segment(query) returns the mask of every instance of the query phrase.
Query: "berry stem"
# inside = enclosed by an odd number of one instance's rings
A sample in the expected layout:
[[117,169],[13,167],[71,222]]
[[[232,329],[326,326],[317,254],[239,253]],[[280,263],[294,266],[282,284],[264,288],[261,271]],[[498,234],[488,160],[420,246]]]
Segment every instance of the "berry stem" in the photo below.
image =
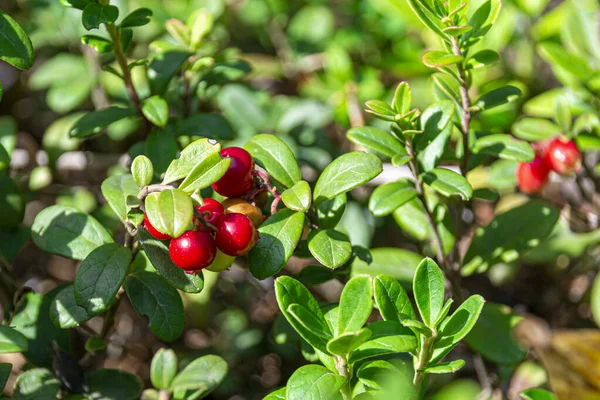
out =
[[207,216],[211,214],[207,212],[201,212],[195,208],[194,209],[194,213],[196,217],[200,220],[204,227],[208,227],[209,228],[214,232],[218,231],[216,227],[205,220],[205,216]]
[[[253,174],[259,177],[263,182],[264,187],[275,197],[271,205],[271,216],[277,212],[277,207],[281,199],[281,195],[277,188],[270,184],[269,178],[264,172],[257,170],[253,170]],[[256,195],[256,193],[252,193],[252,195]]]

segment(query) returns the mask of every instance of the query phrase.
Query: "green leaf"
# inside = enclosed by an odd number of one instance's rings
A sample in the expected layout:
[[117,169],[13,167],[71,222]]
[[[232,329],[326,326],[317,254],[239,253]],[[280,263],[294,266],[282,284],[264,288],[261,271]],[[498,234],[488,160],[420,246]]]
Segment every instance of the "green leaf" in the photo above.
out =
[[355,332],[361,329],[368,319],[371,314],[373,307],[373,290],[371,276],[356,276],[350,279],[345,286],[341,294],[339,305],[338,327],[335,333],[340,334],[350,332]]
[[369,264],[361,260],[355,260],[352,266],[352,275],[368,274],[374,277],[381,274],[384,274],[396,279],[406,287],[412,287],[413,276],[417,267],[423,258],[418,254],[408,250],[397,248],[377,248],[371,250],[373,261]]
[[197,189],[203,189],[218,181],[222,177],[224,176],[230,166],[231,160],[229,157],[224,158],[218,153],[214,153],[207,156],[200,161],[196,165],[189,174],[183,181],[179,187],[183,191],[188,194],[194,193]]
[[536,388],[531,388],[533,389],[528,389],[521,392],[520,395],[523,400],[556,400],[556,396],[552,393],[548,391],[542,389]]
[[346,356],[368,340],[371,336],[371,331],[367,328],[363,328],[356,332],[343,333],[328,341],[327,346],[329,353],[341,356]]
[[417,347],[417,339],[414,334],[409,328],[405,327],[394,321],[377,321],[366,326],[372,333],[371,338],[366,342],[353,351],[348,360],[351,365],[358,361],[373,357],[389,354],[412,352],[416,351]]
[[134,181],[132,175],[113,175],[104,180],[101,186],[101,190],[103,195],[112,209],[122,222],[126,222],[128,208],[127,203],[127,198],[132,196],[137,198],[140,188]]
[[204,397],[215,389],[223,380],[226,377],[228,369],[227,363],[220,357],[215,355],[207,355],[198,358],[187,365],[174,379],[171,384],[171,390],[177,391],[182,390],[199,390],[199,398]]
[[306,212],[309,208],[311,204],[311,190],[308,182],[301,180],[296,183],[290,188],[285,190],[282,194],[282,200],[285,206],[295,211]]
[[311,253],[321,264],[333,269],[345,264],[350,258],[352,254],[352,246],[346,234],[332,229],[320,230],[322,229],[315,229],[310,232],[308,239],[308,246]]
[[438,362],[456,346],[470,331],[473,327],[478,319],[485,302],[481,296],[477,295],[471,296],[459,306],[450,317],[446,318],[438,328],[438,339],[435,344],[431,362]]
[[477,52],[468,58],[466,64],[466,70],[472,69],[476,69],[486,67],[491,64],[495,62],[499,59],[499,54],[494,51],[489,49],[485,49]]
[[470,332],[465,338],[471,348],[478,352],[485,358],[493,362],[501,364],[515,364],[519,362],[524,358],[526,354],[514,340],[511,331],[523,318],[513,314],[508,306],[491,303],[486,303],[477,322]]
[[213,27],[214,19],[212,14],[205,10],[199,10],[196,15],[193,19],[193,23],[189,24],[190,30],[190,43],[193,49],[199,49],[205,36],[209,34]]
[[421,131],[422,129],[424,134],[418,135],[414,138],[414,145],[418,160],[422,167],[422,171],[428,171],[436,167],[443,154],[452,131],[452,121],[456,108],[452,102],[444,100],[433,104],[424,111],[419,119]]
[[211,113],[202,113],[191,116],[180,121],[178,121],[177,130],[178,133],[192,136],[199,136],[209,138],[225,140],[230,140],[235,138],[235,134],[229,122],[222,115]]
[[253,137],[244,147],[254,158],[258,164],[266,170],[276,181],[280,182],[286,187],[291,187],[301,179],[300,169],[294,155],[285,142],[273,135],[265,134],[261,134]]
[[304,213],[294,211],[287,209],[283,209],[270,217],[260,226],[258,230],[261,240],[249,251],[248,260],[251,273],[258,279],[265,279],[272,276],[281,270],[292,255],[299,241],[303,231],[304,225]]
[[592,76],[593,72],[585,60],[577,55],[568,53],[561,44],[550,42],[542,42],[537,45],[537,49],[540,56],[548,62],[553,68],[557,67],[573,75],[579,79],[584,81],[589,79]]
[[7,158],[0,162],[0,171],[4,170],[8,168],[10,164],[10,158],[16,146],[17,138],[17,126],[16,121],[11,116],[0,117],[0,150]]
[[434,261],[429,258],[425,258],[417,268],[413,284],[413,289],[418,310],[425,324],[429,327],[433,328],[434,324],[443,308],[444,296],[444,278],[440,269]]
[[169,117],[169,112],[168,105],[165,99],[164,99],[158,95],[155,95],[143,101],[141,110],[144,116],[152,123],[157,126],[163,127],[167,124]]
[[169,166],[162,182],[164,184],[172,183],[189,175],[195,167],[205,159],[212,155],[219,154],[221,149],[220,145],[216,140],[206,139],[199,139],[186,146],[182,151],[178,159],[172,161]]
[[89,387],[89,391],[92,395],[91,398],[95,400],[134,400],[139,398],[143,388],[143,383],[138,377],[118,369],[97,369],[88,375],[87,380]]
[[155,239],[144,229],[138,230],[138,238],[143,249],[148,258],[158,273],[170,283],[174,287],[188,293],[199,293],[204,287],[203,274],[187,274],[173,263],[169,254],[169,249],[167,245],[161,241]]
[[590,309],[594,320],[597,326],[600,326],[600,273],[594,280],[591,291],[590,300]]
[[526,142],[513,139],[510,135],[504,134],[491,134],[478,139],[473,146],[472,151],[475,153],[491,155],[499,158],[518,161],[529,162],[534,159],[535,154],[530,144]]
[[515,261],[523,253],[530,249],[535,247],[550,234],[559,218],[559,213],[557,209],[548,206],[538,201],[533,200],[496,216],[492,222],[486,226],[478,229],[465,256],[461,273],[465,275],[486,271],[492,265],[500,261],[509,262]]
[[192,221],[194,211],[192,202],[189,196],[185,192],[180,189],[168,189],[158,193],[153,193],[146,197],[145,203],[147,215],[151,224],[158,230],[174,238],[181,236],[188,228]]
[[120,28],[129,28],[143,26],[150,22],[150,17],[154,14],[151,10],[147,8],[140,8],[133,11],[124,18],[120,24]]
[[487,0],[481,4],[477,10],[472,14],[468,22],[468,25],[474,28],[461,37],[461,42],[465,43],[469,46],[474,44],[490,30],[499,15],[502,4],[502,0]]
[[402,179],[395,182],[387,183],[377,187],[373,192],[369,200],[369,210],[376,216],[386,216],[390,214],[396,209],[417,196],[417,193],[413,183],[407,179]]
[[443,32],[453,37],[458,37],[472,30],[472,27],[468,25],[463,25],[461,26],[450,26],[443,29]]
[[13,394],[14,400],[25,400],[48,399],[53,399],[57,398],[58,392],[61,388],[61,384],[48,369],[42,368],[33,368],[23,372],[17,377]]
[[315,335],[323,339],[328,340],[332,338],[332,334],[325,320],[316,315],[312,314],[309,310],[299,304],[293,303],[288,307],[287,312],[289,316],[293,318],[296,322],[294,326],[301,335],[304,331],[304,335],[310,334]]
[[149,325],[150,330],[158,337],[164,341],[171,342],[175,340],[182,334],[184,327],[184,313],[183,304],[180,296],[176,289],[171,286],[161,277],[151,272],[141,271],[127,276],[125,280],[125,288],[128,296],[133,306],[139,314],[147,316],[150,320]]
[[432,11],[428,5],[425,0],[407,0],[408,4],[412,10],[416,15],[422,23],[444,40],[449,41],[449,37],[446,33],[442,32],[445,27],[440,18],[437,17]]
[[311,265],[306,267],[301,270],[298,276],[299,280],[304,284],[310,286],[318,285],[333,279],[336,277],[336,272],[328,268],[314,265]]
[[26,337],[15,329],[8,326],[0,326],[0,354],[9,353],[18,353],[26,351],[28,347],[28,342]]
[[385,321],[394,321],[400,323],[404,320],[409,319],[414,319],[416,315],[410,300],[406,292],[396,280],[386,275],[378,275],[374,280],[374,298],[378,309],[382,317]]
[[409,84],[406,82],[401,82],[397,87],[393,99],[392,106],[398,114],[403,115],[409,112],[411,108],[412,102],[412,93]]
[[367,107],[367,112],[374,115],[379,118],[384,120],[391,121],[395,121],[396,112],[390,105],[383,101],[379,100],[370,100],[365,103]]
[[339,157],[326,167],[317,181],[314,191],[313,198],[317,206],[328,200],[332,199],[338,195],[349,191],[369,181],[379,175],[383,170],[382,164],[378,157],[374,155],[361,152],[350,152]]
[[406,155],[406,151],[400,142],[391,135],[377,128],[373,127],[364,126],[351,128],[347,133],[348,140],[356,144],[363,146],[372,151],[380,153],[388,157],[393,157],[399,153]]
[[78,305],[75,299],[74,285],[70,284],[61,288],[54,298],[50,306],[50,318],[55,326],[65,329],[71,328],[77,326],[91,318],[91,317],[84,308]]
[[554,100],[555,119],[558,124],[561,128],[563,132],[570,132],[572,125],[572,115],[569,102],[564,96],[559,96]]
[[15,181],[5,174],[0,174],[0,228],[13,228],[19,225],[23,219],[25,211],[25,200],[20,190]]
[[106,229],[94,218],[72,207],[58,205],[54,205],[43,210],[37,215],[32,226],[32,239],[39,248],[50,253],[79,260],[84,259],[94,249],[104,244],[113,242],[112,238]]
[[286,319],[299,334],[312,346],[324,352],[327,352],[326,347],[328,341],[304,328],[300,322],[290,315],[288,311],[290,305],[297,304],[301,306],[309,312],[316,318],[324,322],[326,321],[322,311],[317,302],[309,291],[298,281],[290,277],[283,276],[276,279],[275,284],[275,291],[276,297],[279,307]]
[[170,349],[161,348],[156,353],[153,358],[151,363],[150,378],[153,386],[157,389],[168,389],[171,383],[177,374],[177,366],[178,362],[177,357],[174,351]]
[[133,161],[131,167],[131,172],[135,183],[139,188],[146,186],[150,184],[154,175],[153,165],[149,158],[143,155],[138,155]]
[[52,182],[52,170],[47,166],[39,166],[31,170],[28,187],[32,191],[38,191],[43,189],[49,186]]
[[90,316],[98,315],[106,311],[115,297],[125,278],[132,256],[131,250],[114,243],[110,243],[99,247],[92,251],[82,262],[77,272],[74,282],[74,293],[77,304],[85,309]]
[[35,56],[34,50],[30,38],[15,20],[2,10],[0,10],[0,31],[2,34],[0,37],[0,59],[22,70],[31,68],[34,62]]
[[346,383],[346,378],[336,374],[319,365],[306,365],[296,370],[289,379],[287,383],[286,396],[286,400],[303,400],[307,399],[320,400],[341,400],[342,396],[340,390]]
[[470,199],[473,193],[473,189],[467,180],[461,175],[451,170],[440,168],[435,168],[421,175],[422,180],[428,185],[430,186],[439,193],[445,196],[449,197],[453,195],[458,195],[465,200]]
[[459,94],[460,88],[458,82],[452,77],[444,73],[439,72],[431,75],[433,81],[435,86],[434,88],[438,98],[450,100],[455,106],[458,111],[462,108],[462,102],[460,92]]
[[531,118],[527,117],[519,120],[512,126],[512,133],[518,138],[525,140],[534,142],[536,141],[540,141],[551,138],[560,134],[561,130],[559,126],[548,120],[539,118]]
[[418,332],[427,337],[431,337],[432,335],[432,330],[423,323],[417,320],[408,319],[402,321],[402,326],[410,328],[414,331]]
[[74,123],[69,133],[70,137],[77,138],[87,137],[101,132],[105,128],[117,121],[136,115],[136,111],[134,109],[118,107],[119,106],[111,106],[106,108],[90,112],[86,114]]
[[342,193],[334,198],[325,202],[321,204],[317,207],[317,214],[319,223],[319,227],[323,229],[333,228],[339,223],[342,218],[346,208],[347,202],[347,197],[345,193]]
[[156,54],[148,66],[148,80],[150,85],[151,93],[159,95],[163,94],[166,90],[170,82],[184,62],[188,59],[190,53],[183,51],[179,51],[175,50]]
[[115,6],[99,4],[100,3],[90,3],[83,9],[82,18],[82,23],[86,30],[97,29],[103,24],[113,23],[117,20],[119,13],[119,9]]
[[480,96],[478,100],[474,103],[474,107],[476,107],[481,110],[488,110],[501,105],[511,102],[515,100],[522,95],[521,90],[514,86],[508,85],[490,91]]
[[12,368],[12,364],[8,363],[0,363],[0,390],[4,390],[6,384],[11,373]]
[[51,368],[53,364],[53,356],[55,343],[61,349],[68,352],[70,348],[69,339],[69,332],[56,327],[50,318],[50,314],[51,304],[54,298],[61,288],[58,288],[51,291],[44,296],[33,292],[29,292],[23,296],[18,304],[10,325],[24,335],[28,340],[28,350],[23,352],[23,356],[32,364]]
[[265,397],[264,396],[263,400],[285,400],[286,398],[286,387],[284,387],[270,393]]
[[[376,389],[387,389],[392,380],[397,380],[403,373],[390,362],[383,360],[376,360],[362,364],[355,374],[362,384],[368,387]],[[403,391],[400,397],[402,399],[406,399],[411,398]]]
[[433,68],[439,68],[444,67],[455,64],[460,63],[464,60],[464,57],[448,53],[443,51],[433,50],[435,51],[430,51],[424,54],[422,58],[422,62],[428,67]]
[[91,35],[83,35],[81,38],[82,43],[89,46],[93,48],[100,53],[107,53],[112,51],[114,47],[112,42],[108,39],[97,35]]
[[425,368],[423,370],[424,373],[429,374],[440,374],[453,373],[461,369],[465,365],[465,361],[460,359],[449,362],[436,364],[430,364]]

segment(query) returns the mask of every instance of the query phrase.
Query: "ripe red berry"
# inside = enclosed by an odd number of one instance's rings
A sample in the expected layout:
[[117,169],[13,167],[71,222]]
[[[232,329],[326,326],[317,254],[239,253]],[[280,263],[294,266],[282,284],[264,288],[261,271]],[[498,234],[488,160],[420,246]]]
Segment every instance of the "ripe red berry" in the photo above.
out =
[[157,230],[150,222],[146,213],[144,216],[143,227],[149,232],[151,236],[158,240],[166,240],[171,239],[171,235],[165,234]]
[[519,189],[524,193],[531,194],[540,192],[544,187],[548,179],[550,167],[543,158],[538,155],[537,154],[532,162],[522,162],[518,164],[516,176]]
[[568,175],[580,169],[581,165],[581,155],[575,143],[570,140],[564,140],[560,138],[554,138],[547,146],[545,154],[545,158],[548,165],[556,172],[561,175]]
[[[204,220],[208,223],[218,228],[225,213],[223,205],[217,201],[208,197],[207,199],[204,199],[204,205],[194,207],[202,214],[209,213],[206,215],[204,215]],[[199,229],[204,230],[203,224],[199,224]]]
[[258,234],[251,220],[245,215],[238,213],[234,213],[225,215],[216,233],[215,239],[218,248],[224,253],[231,256],[240,256],[247,253],[254,245],[258,239]]
[[171,240],[169,248],[170,257],[174,264],[187,271],[198,271],[208,266],[214,261],[217,251],[215,242],[210,233],[201,231],[187,231],[178,238]]
[[239,197],[243,196],[249,192],[254,184],[254,177],[251,175],[254,168],[254,161],[251,155],[244,149],[237,147],[230,147],[220,151],[222,157],[229,157],[231,160],[229,168],[223,177],[211,186],[218,193],[226,197]]

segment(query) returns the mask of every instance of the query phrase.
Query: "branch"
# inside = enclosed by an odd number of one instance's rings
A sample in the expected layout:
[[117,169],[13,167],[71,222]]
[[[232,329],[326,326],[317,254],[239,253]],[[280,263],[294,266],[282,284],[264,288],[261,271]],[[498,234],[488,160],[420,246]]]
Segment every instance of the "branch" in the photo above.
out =
[[[461,128],[463,143],[463,160],[461,170],[463,177],[467,175],[470,157],[469,142],[469,131],[471,116],[470,110],[471,104],[468,92],[468,84],[466,74],[462,64],[458,62],[457,66],[460,91],[463,113],[462,112]],[[463,55],[458,42],[457,38],[452,38],[452,48],[454,55],[461,56]]]

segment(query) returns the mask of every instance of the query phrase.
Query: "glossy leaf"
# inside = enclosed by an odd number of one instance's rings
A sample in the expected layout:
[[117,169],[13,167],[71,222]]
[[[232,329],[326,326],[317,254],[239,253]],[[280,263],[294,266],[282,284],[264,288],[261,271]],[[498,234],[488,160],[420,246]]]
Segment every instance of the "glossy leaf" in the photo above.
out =
[[415,313],[411,302],[406,292],[396,280],[386,275],[377,275],[374,280],[374,298],[378,309],[382,317],[385,321],[394,321],[400,323],[405,319],[415,319]]
[[466,64],[466,69],[476,69],[486,67],[491,64],[497,61],[500,57],[498,53],[494,51],[489,49],[485,49],[477,52],[468,58]]
[[74,294],[77,304],[85,309],[90,316],[98,315],[106,311],[109,307],[121,286],[125,278],[132,256],[131,250],[114,243],[110,243],[99,247],[94,250],[84,259],[79,268],[74,281]]
[[346,378],[336,374],[319,365],[306,365],[296,370],[288,380],[286,388],[286,400],[303,400],[307,399],[320,400],[341,400],[342,396],[340,390],[346,383]]
[[199,139],[186,146],[181,152],[180,157],[171,162],[166,172],[162,183],[165,184],[171,183],[185,177],[200,163],[206,158],[219,153],[221,149],[220,145],[216,140],[206,139]]
[[165,92],[170,82],[177,72],[183,63],[187,60],[190,55],[188,52],[175,50],[162,53],[156,54],[148,66],[148,79],[152,95],[153,94],[161,95]]
[[377,321],[366,326],[372,333],[370,339],[353,351],[348,360],[351,365],[358,361],[382,355],[409,352],[414,352],[417,348],[417,339],[414,334],[409,328],[405,327],[394,321]]
[[430,364],[425,368],[423,370],[424,373],[429,374],[440,374],[453,373],[463,368],[465,364],[465,360],[455,360],[453,361],[444,363],[434,364]]
[[304,335],[310,334],[315,335],[323,339],[328,340],[332,338],[331,332],[325,320],[316,315],[312,314],[309,310],[302,306],[294,303],[288,307],[287,312],[290,317],[295,320],[296,324],[294,326],[301,335],[304,331]]
[[188,194],[194,193],[197,189],[203,189],[218,181],[227,171],[232,160],[228,157],[224,158],[218,153],[214,153],[209,155],[208,155],[198,162],[183,181],[179,187],[183,191]]
[[473,189],[466,179],[461,175],[451,170],[440,168],[435,168],[421,175],[421,177],[426,184],[430,186],[439,193],[445,196],[449,197],[457,194],[465,200],[470,199],[473,193]]
[[285,206],[295,211],[306,212],[309,208],[311,204],[311,190],[308,182],[300,180],[296,183],[290,188],[285,190],[282,194],[282,200]]
[[180,189],[170,189],[161,191],[159,194],[154,193],[146,197],[145,205],[147,215],[152,225],[161,232],[175,238],[181,236],[188,228],[192,220],[194,211],[191,199],[185,192]]
[[139,314],[149,317],[149,328],[156,336],[165,341],[170,342],[174,341],[182,334],[184,327],[184,315],[183,304],[180,296],[176,289],[169,285],[164,279],[157,275],[150,272],[143,271],[128,275],[125,281],[125,288],[128,296],[133,306]]
[[28,342],[26,337],[18,331],[13,328],[9,326],[0,326],[0,354],[9,353],[18,353],[26,351],[28,347]]
[[433,50],[435,51],[430,51],[424,54],[422,61],[425,65],[431,68],[440,68],[459,63],[461,63],[464,59],[463,57],[437,50]]
[[388,157],[393,157],[398,154],[406,154],[406,151],[400,142],[392,136],[392,135],[374,127],[363,126],[351,128],[347,133],[348,140],[354,143],[365,147],[370,150],[384,155]]
[[347,197],[345,193],[343,193],[330,200],[327,201],[321,204],[317,207],[317,214],[319,223],[319,227],[324,229],[333,228],[340,222],[344,214],[346,208],[347,202]]
[[440,18],[439,18],[433,13],[428,4],[425,0],[407,0],[408,4],[412,10],[416,15],[422,23],[430,29],[440,37],[445,40],[449,40],[449,36],[443,32],[444,26]]
[[114,23],[117,19],[119,14],[119,9],[115,6],[107,5],[96,3],[90,3],[83,9],[82,18],[82,23],[86,30],[96,29],[100,27],[100,24]]
[[252,138],[244,147],[251,154],[258,164],[262,167],[277,181],[281,183],[286,187],[291,187],[301,179],[300,169],[294,155],[286,143],[274,135],[260,134]]
[[0,37],[0,59],[22,70],[31,68],[33,66],[35,55],[31,40],[18,23],[4,11],[0,10],[0,31],[2,34]]
[[72,328],[81,324],[93,317],[87,313],[86,309],[78,305],[75,299],[75,294],[74,285],[71,284],[60,289],[54,298],[50,306],[50,310],[49,314],[51,319],[55,326],[65,329]]
[[491,223],[477,230],[463,261],[462,274],[466,275],[487,270],[490,266],[500,261],[509,262],[516,260],[522,253],[536,246],[551,233],[559,217],[559,211],[536,200],[532,200],[522,205],[497,215]]
[[154,14],[151,10],[147,8],[140,8],[135,10],[130,13],[121,21],[120,26],[122,28],[129,28],[143,26],[150,22],[150,17]]
[[326,167],[317,181],[314,191],[313,198],[317,206],[333,198],[342,193],[347,192],[369,181],[381,173],[383,169],[382,164],[378,157],[373,155],[360,152],[350,152],[339,157]]
[[47,252],[78,260],[82,260],[94,249],[104,244],[113,242],[112,238],[106,229],[94,218],[72,207],[58,205],[54,205],[43,210],[37,215],[32,226],[32,239],[39,248]]
[[265,397],[264,396],[263,400],[285,400],[286,398],[286,386],[282,388],[277,390],[270,393]]
[[187,274],[173,263],[170,257],[168,246],[164,243],[155,239],[144,229],[138,230],[138,238],[145,253],[152,265],[160,275],[168,281],[174,287],[188,293],[198,293],[203,289],[204,285],[203,275],[201,273],[196,275],[191,274]]
[[522,95],[521,90],[514,86],[508,85],[490,91],[480,96],[474,104],[474,106],[482,110],[488,110],[501,105],[511,102],[515,100]]
[[82,43],[94,48],[97,52],[102,53],[107,53],[112,51],[114,47],[112,42],[108,39],[97,35],[91,35],[83,35],[81,38]]
[[412,102],[412,93],[409,84],[406,82],[401,82],[397,87],[394,96],[393,100],[392,105],[398,114],[403,115],[409,112],[411,108]]
[[54,399],[57,398],[58,391],[61,389],[61,383],[47,368],[33,368],[23,372],[17,377],[13,394],[14,400]]
[[249,252],[248,259],[251,273],[258,279],[265,279],[275,274],[280,271],[292,255],[299,241],[303,231],[304,225],[304,213],[296,212],[288,209],[284,209],[269,217],[258,229],[261,239]]
[[332,339],[328,341],[327,348],[329,353],[341,356],[345,356],[350,353],[368,340],[371,336],[371,332],[368,328],[363,328],[356,332],[352,332],[341,334]]
[[364,276],[356,276],[349,280],[344,287],[340,298],[339,307],[338,325],[336,330],[336,334],[340,334],[350,332],[355,332],[361,329],[371,314],[373,307],[373,290],[371,277],[362,275]]
[[534,158],[535,154],[530,144],[526,142],[513,139],[510,135],[502,134],[491,134],[478,139],[474,144],[472,149],[474,153],[485,154],[495,156],[499,158],[525,162],[531,162]]
[[155,95],[143,101],[141,110],[144,116],[152,123],[157,126],[163,127],[167,124],[169,115],[168,105],[165,99],[157,95]]
[[138,155],[133,161],[131,167],[131,171],[135,184],[140,188],[141,188],[150,184],[154,175],[154,171],[152,163],[147,157],[143,155]]
[[419,120],[421,129],[424,134],[418,135],[414,138],[414,146],[417,158],[422,167],[422,171],[428,171],[436,167],[446,147],[452,131],[452,126],[451,122],[455,112],[456,108],[452,102],[444,100],[436,103],[424,110]]
[[75,122],[69,133],[70,137],[81,138],[90,136],[101,132],[103,129],[116,122],[135,115],[137,114],[134,109],[118,107],[119,106],[111,106],[106,108],[90,112],[86,114]]
[[434,261],[429,258],[425,258],[419,265],[416,271],[413,286],[413,290],[417,307],[424,323],[428,326],[433,328],[436,321],[443,307],[445,287],[444,286],[444,278],[440,269]]
[[406,287],[412,287],[413,276],[418,265],[421,261],[423,257],[418,254],[408,250],[397,248],[377,248],[371,250],[373,261],[369,264],[361,260],[355,260],[352,266],[352,275],[368,274],[374,277],[381,274],[388,275],[396,279]]
[[214,355],[206,355],[196,359],[187,365],[173,380],[169,389],[176,391],[185,390],[197,391],[200,398],[205,396],[214,390],[223,380],[226,376],[228,371],[228,365],[221,357]]
[[112,209],[122,222],[126,222],[128,209],[127,198],[131,196],[137,198],[140,188],[134,181],[132,175],[113,175],[104,180],[101,186],[101,190],[103,195]]
[[390,214],[399,207],[416,197],[417,193],[413,183],[407,179],[402,179],[395,182],[387,183],[377,187],[373,192],[369,200],[369,210],[376,216],[385,216]]
[[320,263],[330,268],[336,268],[342,265],[349,260],[352,254],[352,246],[347,235],[341,232],[331,229],[322,230],[316,229],[310,232],[308,239],[308,246],[311,253]]

